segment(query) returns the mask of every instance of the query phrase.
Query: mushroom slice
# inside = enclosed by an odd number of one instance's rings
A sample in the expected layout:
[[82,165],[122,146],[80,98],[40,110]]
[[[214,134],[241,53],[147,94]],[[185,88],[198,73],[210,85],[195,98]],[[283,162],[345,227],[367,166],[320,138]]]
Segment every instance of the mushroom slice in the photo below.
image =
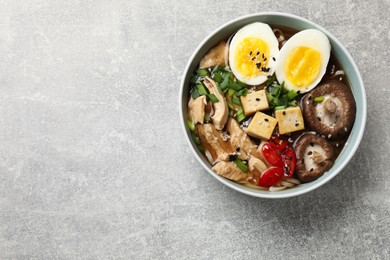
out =
[[212,169],[219,175],[231,180],[238,182],[246,181],[247,178],[250,177],[247,173],[245,173],[238,168],[233,162],[227,162],[221,161],[216,164]]
[[203,81],[204,84],[211,94],[213,94],[218,98],[219,102],[213,104],[214,108],[214,114],[211,118],[214,125],[217,130],[222,130],[227,121],[228,117],[228,107],[227,102],[224,96],[220,93],[219,93],[217,85],[216,85],[215,81],[208,77],[205,77]]
[[[355,101],[351,90],[343,84],[337,81],[329,81],[318,86],[306,95],[302,100],[303,114],[306,122],[313,130],[329,139],[338,139],[348,134],[351,130],[355,119],[356,109]],[[314,101],[319,97],[324,100],[320,102]]]
[[196,129],[201,142],[201,143],[210,154],[214,162],[220,160],[224,161],[228,161],[230,154],[234,153],[234,149],[229,142],[223,140],[219,131],[217,131],[213,124],[204,124],[202,125],[197,125]]
[[191,96],[189,103],[188,104],[188,109],[189,107],[188,113],[189,117],[194,124],[201,123],[199,124],[203,124],[205,115],[206,96],[201,96],[195,99],[194,100]]
[[248,136],[240,127],[239,123],[234,119],[230,117],[229,117],[226,125],[226,129],[230,135],[230,140],[229,138],[230,143],[236,150],[238,158],[242,159],[243,160],[248,160],[250,155],[254,153],[257,153],[256,148],[257,150],[257,145],[256,145],[252,142]]
[[228,50],[228,46],[225,41],[223,41],[213,48],[204,56],[200,62],[199,67],[199,69],[207,68],[212,67],[217,65],[220,66],[224,66],[227,64]]
[[297,163],[295,171],[300,181],[304,182],[308,182],[313,181],[320,177],[333,166],[334,152],[332,145],[324,138],[313,134],[303,134],[297,141],[295,144],[295,150],[297,158]]

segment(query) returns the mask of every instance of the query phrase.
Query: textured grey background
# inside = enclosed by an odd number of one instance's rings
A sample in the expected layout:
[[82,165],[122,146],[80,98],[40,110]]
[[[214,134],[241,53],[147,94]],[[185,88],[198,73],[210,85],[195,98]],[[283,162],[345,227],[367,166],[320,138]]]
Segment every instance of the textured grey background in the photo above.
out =
[[[390,43],[389,0],[379,1],[254,1],[206,0],[189,2],[152,0],[108,1],[0,1],[0,259],[45,259],[68,258],[102,259],[113,258],[142,259],[212,258],[221,259],[286,259],[332,258],[383,259],[389,257],[390,234],[389,115]],[[187,146],[178,119],[178,103],[179,83],[186,63],[198,44],[212,31],[224,23],[241,15],[261,11],[282,11],[300,15],[324,26],[344,44],[351,53],[362,73],[368,95],[368,121],[365,134],[359,150],[345,170],[324,187],[303,196],[281,200],[267,200],[248,197],[223,186],[202,169]]]

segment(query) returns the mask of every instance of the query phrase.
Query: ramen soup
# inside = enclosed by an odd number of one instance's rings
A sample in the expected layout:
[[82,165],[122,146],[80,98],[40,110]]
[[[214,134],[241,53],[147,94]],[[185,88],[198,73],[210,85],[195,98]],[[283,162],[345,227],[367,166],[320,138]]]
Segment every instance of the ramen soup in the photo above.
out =
[[201,60],[190,82],[191,86],[188,103],[188,125],[194,142],[210,163],[214,172],[221,176],[251,188],[278,191],[318,179],[331,168],[344,145],[353,126],[356,112],[356,106],[347,77],[332,53],[330,42],[325,34],[315,29],[298,31],[257,22],[243,27],[229,38],[222,41],[207,52]]

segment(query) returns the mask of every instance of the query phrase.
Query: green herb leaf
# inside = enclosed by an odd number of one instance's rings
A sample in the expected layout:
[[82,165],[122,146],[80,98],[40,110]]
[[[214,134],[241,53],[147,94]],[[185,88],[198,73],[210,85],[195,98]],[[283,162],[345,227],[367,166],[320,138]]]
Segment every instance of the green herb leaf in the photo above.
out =
[[198,69],[196,72],[197,75],[201,77],[209,76],[209,71],[206,69]]
[[240,98],[236,97],[238,96],[233,96],[232,98],[232,102],[237,105],[241,106],[241,103]]
[[216,103],[219,102],[218,98],[213,94],[209,94],[207,95],[209,99],[210,99],[212,103]]
[[196,86],[197,89],[201,96],[202,95],[207,95],[208,93],[205,87],[202,83],[198,83]]

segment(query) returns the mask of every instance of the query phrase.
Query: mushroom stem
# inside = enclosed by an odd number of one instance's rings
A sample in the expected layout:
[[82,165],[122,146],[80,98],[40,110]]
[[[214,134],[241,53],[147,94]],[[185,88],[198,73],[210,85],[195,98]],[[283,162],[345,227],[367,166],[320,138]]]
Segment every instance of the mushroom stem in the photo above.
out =
[[324,160],[323,156],[319,153],[319,152],[315,151],[313,153],[313,161],[317,164],[321,164]]
[[332,114],[335,113],[337,107],[335,102],[330,98],[329,98],[325,100],[324,105],[325,109],[327,112]]

